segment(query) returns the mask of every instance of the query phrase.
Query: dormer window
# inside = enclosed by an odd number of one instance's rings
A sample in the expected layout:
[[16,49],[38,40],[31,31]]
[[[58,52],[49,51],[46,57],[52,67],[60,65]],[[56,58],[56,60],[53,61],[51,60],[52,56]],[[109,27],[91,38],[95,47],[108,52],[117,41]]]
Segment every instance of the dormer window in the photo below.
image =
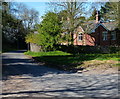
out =
[[116,32],[114,31],[115,32],[111,32],[111,40],[116,40]]
[[104,31],[103,34],[103,41],[106,41],[107,39],[107,35],[108,35],[107,31]]
[[80,33],[78,35],[78,41],[82,41],[83,39],[83,35],[84,34]]

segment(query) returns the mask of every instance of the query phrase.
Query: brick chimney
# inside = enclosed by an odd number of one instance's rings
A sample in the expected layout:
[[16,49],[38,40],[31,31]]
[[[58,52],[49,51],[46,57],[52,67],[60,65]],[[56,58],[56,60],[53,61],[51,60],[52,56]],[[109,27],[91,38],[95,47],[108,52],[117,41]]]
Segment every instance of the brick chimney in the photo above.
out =
[[71,18],[67,17],[67,21],[70,21],[70,19]]
[[101,12],[97,11],[96,16],[96,23],[99,23],[100,21],[100,13]]

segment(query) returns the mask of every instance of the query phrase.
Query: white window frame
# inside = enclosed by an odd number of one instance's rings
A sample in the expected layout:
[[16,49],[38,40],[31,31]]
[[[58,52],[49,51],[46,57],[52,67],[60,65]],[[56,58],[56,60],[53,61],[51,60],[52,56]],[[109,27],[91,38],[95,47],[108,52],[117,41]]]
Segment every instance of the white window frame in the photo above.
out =
[[78,41],[82,41],[83,39],[83,33],[80,32],[78,35]]
[[116,40],[116,32],[114,31],[112,32],[111,33],[111,40]]
[[106,31],[101,32],[103,33],[103,41],[109,40],[108,39],[108,32]]

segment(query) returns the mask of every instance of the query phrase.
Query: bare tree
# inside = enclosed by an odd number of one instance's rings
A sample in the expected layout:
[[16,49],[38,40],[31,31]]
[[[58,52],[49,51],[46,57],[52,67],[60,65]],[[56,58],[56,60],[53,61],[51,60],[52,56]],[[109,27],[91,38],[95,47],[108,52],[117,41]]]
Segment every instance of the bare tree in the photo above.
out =
[[72,46],[73,45],[74,39],[74,33],[77,27],[81,25],[80,24],[84,21],[82,20],[81,19],[82,14],[83,16],[84,5],[83,7],[84,3],[83,2],[79,2],[75,1],[77,2],[73,2],[67,1],[69,2],[55,2],[51,5],[55,5],[63,10],[64,10],[64,14],[66,15],[65,18],[67,15],[67,20],[62,20],[63,22],[63,27],[64,31],[66,31],[69,35],[70,33],[70,40],[71,38],[70,42]]
[[39,16],[38,10],[37,12],[34,8],[33,10],[33,8],[29,9],[28,8],[25,4],[21,3],[14,3],[13,1],[11,8],[11,10],[14,16],[18,19],[22,20],[22,24],[23,23],[25,28],[28,30],[33,29],[35,24],[39,22],[38,16]]
[[36,10],[32,8],[31,10],[30,8],[29,15],[28,26],[29,28],[33,28],[35,24],[39,22],[38,20],[38,16],[39,14]]

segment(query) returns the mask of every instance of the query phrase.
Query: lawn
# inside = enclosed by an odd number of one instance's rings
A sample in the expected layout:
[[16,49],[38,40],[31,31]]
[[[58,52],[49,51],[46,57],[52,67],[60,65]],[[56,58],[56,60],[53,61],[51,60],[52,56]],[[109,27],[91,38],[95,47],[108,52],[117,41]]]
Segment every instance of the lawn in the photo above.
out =
[[112,60],[114,65],[114,62],[116,65],[116,62],[120,61],[120,57],[119,59],[120,55],[118,53],[108,54],[86,54],[72,55],[72,54],[60,51],[43,52],[33,52],[27,51],[29,52],[26,52],[23,54],[31,56],[36,60],[40,62],[43,62],[48,65],[48,66],[57,68],[67,70],[75,68],[82,66],[83,66],[83,65],[86,61],[88,62],[92,62],[93,60],[96,61],[100,61],[98,62],[102,61],[107,62],[105,61]]

